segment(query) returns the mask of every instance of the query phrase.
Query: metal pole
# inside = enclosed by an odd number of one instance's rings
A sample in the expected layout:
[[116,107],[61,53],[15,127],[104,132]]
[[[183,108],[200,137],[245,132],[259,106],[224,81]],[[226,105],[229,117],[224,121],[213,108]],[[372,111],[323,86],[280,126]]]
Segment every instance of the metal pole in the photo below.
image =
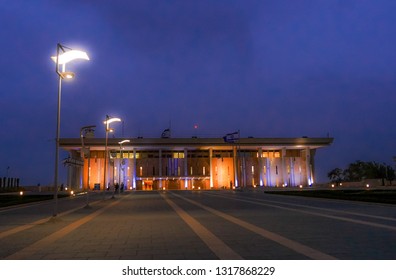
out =
[[118,194],[120,194],[121,180],[121,163],[123,159],[122,150],[122,144],[120,144],[120,152],[119,167],[119,172],[118,187]]
[[[81,150],[80,155],[83,162],[83,165],[82,170],[80,174],[82,183],[82,187],[84,188],[84,176],[85,156],[84,152],[85,150],[85,146],[84,137],[89,133],[91,133],[95,130],[93,129],[97,126],[91,125],[92,126],[87,126],[80,128],[81,146]],[[89,206],[89,202],[90,182],[90,147],[88,147],[88,162],[87,179],[87,183],[86,192],[87,190],[86,199],[86,208],[90,207]]]
[[112,161],[113,167],[113,175],[112,182],[113,188],[112,186],[113,191],[112,192],[112,197],[110,198],[114,199],[115,197],[115,186],[114,181],[116,176],[115,171],[116,166],[115,165],[115,160]]
[[[104,192],[103,198],[104,198],[107,185],[106,183],[107,177],[107,149],[108,133],[108,126],[106,122],[106,128],[105,144],[104,161],[104,183],[103,194]],[[106,121],[107,121],[108,117],[106,117]]]
[[[84,128],[81,128],[80,131],[81,145],[80,156],[83,163],[83,165],[81,169],[80,170],[80,178],[81,186],[84,190],[84,158],[85,160],[84,152],[84,136],[83,134]],[[88,206],[88,192],[87,195],[86,206]]]
[[[55,151],[55,158],[54,191],[54,204],[53,217],[56,217],[58,213],[58,174],[59,154],[59,150],[60,128],[60,120],[61,114],[60,116],[61,106],[61,95],[62,81],[62,77],[59,71],[59,56],[60,48],[63,52],[64,50],[62,46],[62,45],[58,43],[57,45],[56,66],[55,72],[57,73],[59,78],[58,83],[58,95],[57,116],[56,138],[55,140],[56,144],[54,145],[56,146]],[[65,69],[65,63],[63,66],[63,72]]]
[[[61,87],[62,79],[60,75],[59,77],[58,90],[58,98],[57,117],[56,138],[55,161],[55,165],[54,186],[54,207],[53,216],[56,217],[58,213],[58,170],[59,152],[59,148],[60,128],[60,120],[61,100]],[[59,48],[57,51],[57,57],[59,57]]]
[[90,191],[90,172],[91,174],[90,169],[91,169],[90,164],[91,160],[90,151],[90,147],[87,149],[89,149],[88,152],[88,174],[87,183],[88,191]]

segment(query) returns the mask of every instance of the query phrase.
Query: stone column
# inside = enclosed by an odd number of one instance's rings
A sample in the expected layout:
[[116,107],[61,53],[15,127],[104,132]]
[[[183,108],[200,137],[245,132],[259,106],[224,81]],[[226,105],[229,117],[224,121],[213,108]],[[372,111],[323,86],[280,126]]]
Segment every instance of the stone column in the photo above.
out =
[[290,176],[291,186],[296,186],[295,180],[294,167],[294,157],[291,157],[290,160]]
[[184,150],[184,178],[185,176],[184,183],[184,188],[187,189],[188,187],[188,152],[186,147]]
[[238,168],[239,170],[238,162],[237,147],[235,146],[233,146],[233,155],[234,171],[234,186],[237,187],[239,186],[238,177]]
[[213,148],[209,148],[209,163],[210,167],[209,165],[210,181],[210,188],[213,188],[214,186],[214,182],[213,173],[214,175],[213,168],[212,160],[213,156]]
[[288,175],[285,160],[286,152],[286,148],[282,148],[281,152],[281,156],[282,178],[282,183],[285,187],[286,186],[288,185],[288,181],[287,179]]
[[266,169],[267,175],[266,173],[267,177],[267,186],[272,186],[271,179],[271,160],[268,154],[268,157],[266,159]]
[[162,151],[163,150],[159,149],[159,188],[162,189]]
[[306,172],[307,180],[307,184],[309,187],[312,183],[311,165],[310,151],[311,150],[307,147],[305,150],[306,164]]
[[133,152],[133,158],[132,175],[132,183],[133,189],[137,190],[136,189],[136,173],[137,165],[136,167],[137,162],[136,157],[136,150],[134,147]]
[[258,161],[259,173],[259,177],[260,183],[259,181],[260,186],[264,186],[264,174],[263,157],[262,158],[263,153],[262,148],[259,148],[258,153]]

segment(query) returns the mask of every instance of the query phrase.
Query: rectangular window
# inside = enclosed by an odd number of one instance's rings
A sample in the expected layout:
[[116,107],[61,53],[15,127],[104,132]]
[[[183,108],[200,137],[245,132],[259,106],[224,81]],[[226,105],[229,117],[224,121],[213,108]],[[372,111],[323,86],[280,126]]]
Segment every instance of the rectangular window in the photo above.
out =
[[141,165],[139,169],[140,173],[139,171],[140,176],[143,176],[143,169]]
[[286,157],[300,157],[300,150],[286,150]]
[[205,177],[206,173],[206,170],[204,165],[203,170],[203,174]]
[[262,155],[263,158],[268,158],[269,157],[268,152],[263,152]]
[[174,152],[172,156],[174,158],[184,158],[184,152]]

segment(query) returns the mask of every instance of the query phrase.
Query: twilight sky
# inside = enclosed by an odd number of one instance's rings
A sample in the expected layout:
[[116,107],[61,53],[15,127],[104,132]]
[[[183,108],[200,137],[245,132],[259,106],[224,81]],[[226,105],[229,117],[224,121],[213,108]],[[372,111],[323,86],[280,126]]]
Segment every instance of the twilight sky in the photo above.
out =
[[[160,137],[163,130],[171,125],[173,137],[191,137],[194,132],[194,125],[198,125],[198,137],[219,137],[239,129],[242,137],[325,137],[329,135],[335,138],[334,145],[316,152],[317,180],[326,181],[326,173],[336,167],[345,168],[347,164],[358,159],[391,164],[395,152],[396,64],[396,0],[195,0],[166,1],[88,0],[0,0],[0,119],[2,127],[0,141],[0,176],[20,177],[22,185],[53,184],[57,96],[57,77],[51,55],[55,55],[57,42],[72,48],[85,50],[92,60],[69,63],[68,69],[76,73],[76,79],[62,84],[61,137],[79,137],[80,127],[97,124],[96,137],[104,137],[103,121],[107,113],[124,119],[124,129],[118,128],[115,137]],[[67,182],[63,174],[59,183]],[[61,153],[61,159],[68,155]]]

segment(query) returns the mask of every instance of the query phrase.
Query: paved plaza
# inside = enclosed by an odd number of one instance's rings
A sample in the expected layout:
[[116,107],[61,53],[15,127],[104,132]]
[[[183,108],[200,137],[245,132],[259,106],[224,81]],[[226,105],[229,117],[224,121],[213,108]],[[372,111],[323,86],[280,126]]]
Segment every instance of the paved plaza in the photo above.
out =
[[0,209],[0,258],[15,260],[77,260],[84,259],[115,260],[212,260],[225,259],[236,260],[240,259],[253,260],[259,259],[278,260],[341,259],[345,260],[380,259],[394,260],[396,256],[396,207],[391,205],[272,195],[261,192],[207,191],[148,191],[119,193],[113,200],[111,194],[89,193],[89,207],[85,207],[87,200],[85,195],[77,196],[58,200],[59,215],[52,219],[53,201]]

